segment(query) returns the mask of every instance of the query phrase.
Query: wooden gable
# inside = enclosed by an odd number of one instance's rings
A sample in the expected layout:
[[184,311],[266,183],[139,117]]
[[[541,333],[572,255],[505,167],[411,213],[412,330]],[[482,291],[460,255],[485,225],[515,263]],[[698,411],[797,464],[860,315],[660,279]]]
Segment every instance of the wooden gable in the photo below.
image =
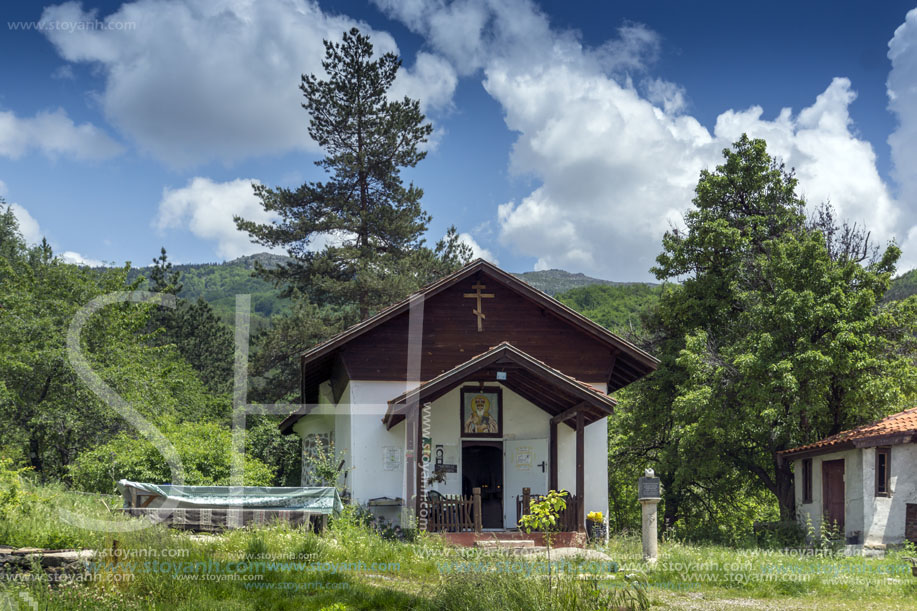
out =
[[[508,342],[537,359],[579,380],[595,382],[607,382],[618,351],[551,313],[543,306],[524,297],[512,287],[501,282],[485,269],[442,290],[424,301],[420,380],[429,380],[482,353],[503,342]],[[408,354],[409,312],[405,312],[349,341],[340,353],[352,378],[360,380],[405,380]],[[492,296],[481,300],[480,318],[477,314],[477,300],[465,296],[478,293],[474,286],[485,287],[479,291]]]
[[487,262],[479,259],[406,299],[309,350],[301,358],[303,404],[317,402],[317,386],[334,373],[355,380],[406,381],[410,308],[412,303],[423,302],[423,327],[418,336],[421,340],[421,380],[407,380],[412,382],[428,380],[503,342],[509,342],[536,358],[572,377],[593,383],[606,382],[610,393],[654,371],[659,363],[655,358],[542,292]]

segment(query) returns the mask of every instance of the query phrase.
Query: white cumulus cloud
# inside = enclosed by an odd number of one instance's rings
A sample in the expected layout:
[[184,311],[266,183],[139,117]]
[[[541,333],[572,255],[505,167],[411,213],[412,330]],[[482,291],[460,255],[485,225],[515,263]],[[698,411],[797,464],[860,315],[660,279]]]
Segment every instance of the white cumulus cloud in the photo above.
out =
[[483,247],[476,241],[472,235],[466,232],[458,234],[458,240],[462,243],[470,247],[473,253],[473,258],[475,259],[480,258],[489,261],[495,265],[499,265],[499,261],[489,249]]
[[104,261],[85,257],[78,253],[73,251],[66,251],[59,256],[67,263],[83,266],[94,267],[101,267],[105,265]]
[[23,206],[14,203],[10,205],[19,226],[19,232],[25,240],[27,244],[33,244],[41,242],[43,235],[38,222]]
[[[27,209],[16,203],[10,204],[10,206],[19,226],[19,231],[25,241],[29,245],[33,245],[41,242],[44,237],[44,234],[37,220],[29,213]],[[100,267],[105,265],[105,263],[97,259],[86,257],[77,252],[71,251],[65,251],[57,255],[65,262],[68,263],[93,267]]]
[[[216,159],[228,162],[252,156],[283,153],[292,150],[318,150],[307,134],[308,117],[301,107],[300,75],[321,72],[324,54],[323,39],[340,40],[342,32],[356,26],[370,35],[377,52],[397,51],[397,45],[388,33],[376,31],[346,16],[324,13],[315,2],[304,0],[139,0],[122,5],[116,12],[103,18],[109,24],[136,24],[132,27],[69,31],[49,30],[45,32],[63,59],[72,62],[85,62],[101,67],[106,86],[98,95],[107,118],[146,152],[174,167],[185,167]],[[430,53],[419,53],[413,66],[407,61],[396,82],[399,93],[423,100],[426,108],[449,104],[456,81],[453,68]],[[86,11],[75,1],[45,8],[42,21],[78,22],[99,18],[95,11]]]
[[[712,132],[686,112],[689,93],[677,84],[652,77],[651,69],[660,47],[659,36],[641,24],[625,24],[605,43],[593,48],[583,45],[578,33],[553,28],[544,14],[529,0],[457,0],[451,3],[375,1],[389,14],[425,37],[433,49],[454,63],[462,74],[482,73],[485,89],[502,107],[507,127],[518,135],[509,160],[511,171],[541,182],[527,197],[500,205],[497,212],[502,243],[517,252],[536,258],[536,269],[558,267],[621,280],[644,280],[660,249],[662,234],[689,209],[700,170],[721,163],[721,152],[743,133],[767,139],[770,151],[796,169],[801,192],[812,206],[830,200],[845,218],[867,225],[880,240],[892,238],[900,224],[901,211],[878,173],[872,146],[857,136],[849,111],[856,95],[850,80],[837,77],[808,107],[795,111],[786,107],[775,117],[765,117],[762,108],[724,109]],[[904,103],[908,113],[917,118],[913,96]]]
[[0,155],[15,159],[34,151],[38,151],[50,157],[67,156],[82,160],[96,160],[109,158],[122,152],[123,147],[106,134],[103,130],[89,123],[75,124],[63,109],[52,111],[42,111],[31,117],[20,117],[11,111],[0,111]]
[[904,23],[897,28],[889,44],[889,57],[893,65],[887,81],[887,88],[890,110],[897,116],[898,126],[888,139],[893,165],[893,175],[898,187],[898,197],[906,226],[911,227],[902,241],[903,253],[901,269],[917,268],[917,8],[907,13]]
[[255,179],[238,179],[226,182],[215,182],[208,178],[195,177],[184,187],[176,189],[164,189],[154,224],[160,230],[179,228],[186,229],[199,238],[214,242],[216,254],[226,259],[267,251],[265,247],[252,243],[247,234],[238,230],[233,219],[234,214],[255,222],[266,223],[275,220],[261,205],[260,201],[254,194],[252,184],[261,184]]

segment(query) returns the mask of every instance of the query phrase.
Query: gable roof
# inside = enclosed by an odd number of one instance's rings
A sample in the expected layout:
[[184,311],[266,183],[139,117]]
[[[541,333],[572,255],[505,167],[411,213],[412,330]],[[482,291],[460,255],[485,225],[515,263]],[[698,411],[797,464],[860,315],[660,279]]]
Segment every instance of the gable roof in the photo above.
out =
[[782,452],[782,456],[795,458],[854,448],[860,448],[907,443],[917,441],[917,406],[904,411],[894,414],[875,422],[842,432],[814,443],[801,446]]
[[279,426],[284,434],[292,432],[293,425],[310,411],[307,389],[315,389],[332,375],[338,355],[347,344],[400,315],[406,313],[417,299],[427,300],[468,278],[483,272],[513,292],[534,304],[608,349],[614,355],[606,382],[608,393],[619,389],[653,372],[659,366],[659,361],[651,355],[553,298],[483,259],[478,259],[472,262],[374,315],[304,352],[300,357],[302,398],[304,404],[286,418]]
[[[576,327],[595,339],[628,356],[633,361],[638,375],[634,379],[646,376],[658,367],[659,361],[651,355],[553,298],[483,259],[477,259],[449,275],[427,286],[403,300],[385,309],[368,319],[357,324],[310,349],[301,355],[303,366],[316,360],[343,346],[351,340],[369,331],[409,309],[411,302],[420,297],[428,299],[456,283],[481,271],[485,271],[516,292],[540,305],[568,323]],[[630,380],[614,387],[619,388],[634,380]]]
[[593,386],[579,381],[536,359],[506,341],[490,350],[474,357],[452,369],[389,401],[389,408],[383,420],[387,428],[391,428],[405,418],[408,411],[421,403],[435,400],[466,381],[496,381],[495,371],[506,372],[506,380],[500,380],[501,384],[533,403],[553,416],[557,416],[573,408],[583,409],[587,425],[613,413],[616,401]]

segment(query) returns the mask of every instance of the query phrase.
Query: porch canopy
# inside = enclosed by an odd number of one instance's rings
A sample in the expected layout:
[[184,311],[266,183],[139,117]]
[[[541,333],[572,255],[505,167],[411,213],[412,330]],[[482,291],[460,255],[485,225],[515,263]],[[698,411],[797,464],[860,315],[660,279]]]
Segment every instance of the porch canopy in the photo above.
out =
[[571,426],[569,421],[581,412],[586,426],[611,414],[616,404],[615,400],[594,387],[570,377],[523,352],[509,343],[503,342],[497,346],[389,401],[389,408],[382,421],[389,430],[402,421],[410,411],[415,410],[422,404],[434,401],[460,384],[471,382],[492,383],[497,380],[496,374],[501,371],[507,375],[500,383],[551,415],[557,423],[564,422]]
[[[549,488],[558,488],[557,461],[557,425],[564,424],[576,430],[576,495],[582,497],[585,490],[584,480],[585,426],[600,420],[613,412],[616,402],[602,391],[566,375],[525,353],[507,342],[503,342],[495,347],[389,401],[388,409],[381,422],[389,429],[406,419],[411,423],[417,423],[420,406],[430,403],[461,384],[472,383],[491,383],[497,381],[552,416],[549,431]],[[418,472],[418,483],[422,470],[415,459],[411,461]],[[578,525],[582,528],[584,516],[578,516]],[[417,430],[419,448],[421,428],[411,426]]]

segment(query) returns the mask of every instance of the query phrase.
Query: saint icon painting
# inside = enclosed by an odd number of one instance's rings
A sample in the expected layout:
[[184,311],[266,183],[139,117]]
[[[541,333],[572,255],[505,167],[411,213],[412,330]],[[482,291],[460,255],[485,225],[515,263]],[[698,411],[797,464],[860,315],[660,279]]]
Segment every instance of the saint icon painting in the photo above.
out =
[[502,393],[499,387],[486,387],[484,388],[463,388],[461,393],[462,401],[461,417],[463,437],[500,437],[502,433]]

